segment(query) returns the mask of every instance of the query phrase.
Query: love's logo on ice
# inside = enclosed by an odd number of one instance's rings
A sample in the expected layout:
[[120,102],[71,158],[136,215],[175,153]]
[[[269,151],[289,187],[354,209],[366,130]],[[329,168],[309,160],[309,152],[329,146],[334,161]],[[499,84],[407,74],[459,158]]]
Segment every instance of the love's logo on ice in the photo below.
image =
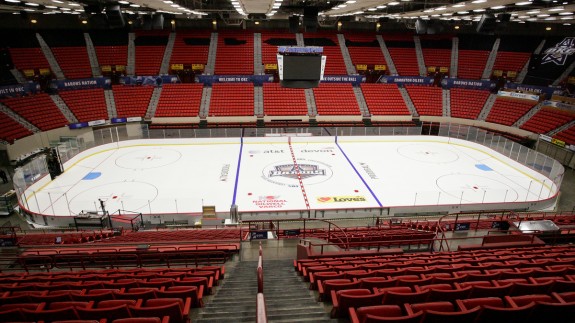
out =
[[363,202],[367,201],[365,197],[363,196],[335,196],[331,197],[318,197],[317,200],[320,203],[336,203],[355,202]]

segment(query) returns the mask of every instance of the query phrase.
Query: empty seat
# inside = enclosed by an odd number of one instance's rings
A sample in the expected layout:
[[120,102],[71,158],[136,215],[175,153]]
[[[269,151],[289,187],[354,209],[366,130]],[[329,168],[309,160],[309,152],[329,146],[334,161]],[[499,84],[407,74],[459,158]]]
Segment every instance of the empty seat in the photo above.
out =
[[402,308],[398,305],[379,305],[373,306],[361,307],[357,309],[353,308],[349,308],[351,323],[365,323],[388,322],[415,323],[420,323],[424,312],[420,312],[415,314],[409,315],[403,312]]
[[384,293],[372,293],[372,291],[367,289],[348,289],[350,290],[332,291],[332,298],[333,305],[331,316],[334,317],[348,316],[350,306],[351,307],[357,308],[363,306],[381,305]]

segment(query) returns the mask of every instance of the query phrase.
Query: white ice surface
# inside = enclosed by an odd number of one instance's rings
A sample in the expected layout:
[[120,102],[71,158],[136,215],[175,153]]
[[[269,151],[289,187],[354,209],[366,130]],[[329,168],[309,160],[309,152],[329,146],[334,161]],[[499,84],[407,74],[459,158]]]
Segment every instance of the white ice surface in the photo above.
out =
[[[45,185],[33,185],[26,193],[28,210],[42,214],[71,215],[99,209],[99,199],[105,201],[106,208],[111,213],[119,209],[145,213],[201,213],[203,205],[215,205],[217,212],[226,212],[235,201],[240,212],[318,209],[368,208],[421,205],[438,205],[537,201],[553,196],[555,189],[548,178],[483,146],[460,140],[425,136],[395,136],[391,137],[339,137],[337,144],[333,137],[265,138],[244,138],[243,148],[239,139],[178,139],[129,141],[97,147],[79,156],[66,165],[66,170],[61,176]],[[294,157],[299,166],[298,171],[293,167]],[[298,172],[302,178],[303,188],[297,178]],[[236,188],[236,176],[238,165],[240,169]],[[96,178],[85,179],[88,174]]]

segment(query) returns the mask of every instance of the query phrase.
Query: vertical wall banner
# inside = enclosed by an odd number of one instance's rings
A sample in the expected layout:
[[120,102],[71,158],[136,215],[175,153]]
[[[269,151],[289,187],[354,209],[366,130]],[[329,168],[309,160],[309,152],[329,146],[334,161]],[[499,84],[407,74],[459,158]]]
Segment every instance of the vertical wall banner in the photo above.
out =
[[0,98],[11,97],[16,97],[29,94],[33,94],[40,90],[40,86],[36,83],[30,82],[30,83],[2,86],[0,88]]
[[575,59],[575,37],[554,38],[550,37],[546,41],[544,49],[540,55],[532,55],[529,65],[528,73],[523,83],[542,86],[546,86],[552,84]]
[[162,86],[162,84],[171,83],[182,83],[177,75],[160,75],[158,76],[128,76],[120,78],[120,83],[127,85],[137,85],[158,86]]
[[107,89],[111,88],[111,79],[107,77],[101,77],[97,78],[76,79],[70,80],[54,80],[50,81],[50,88],[57,90],[73,90],[95,88],[102,88]]

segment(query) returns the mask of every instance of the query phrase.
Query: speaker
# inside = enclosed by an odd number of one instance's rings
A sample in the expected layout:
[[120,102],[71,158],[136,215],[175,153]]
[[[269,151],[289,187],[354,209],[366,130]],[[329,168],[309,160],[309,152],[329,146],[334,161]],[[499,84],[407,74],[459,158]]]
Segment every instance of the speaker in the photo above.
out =
[[303,21],[304,27],[306,32],[316,32],[318,27],[318,20],[319,8],[317,7],[310,6],[304,8],[304,17]]
[[289,19],[289,29],[290,33],[297,33],[299,28],[299,17],[297,16],[290,16]]
[[151,27],[152,29],[157,30],[162,30],[164,27],[164,18],[163,14],[161,14],[155,13],[152,18]]
[[120,9],[120,5],[114,4],[110,5],[106,5],[106,14],[110,28],[123,28],[125,25],[124,17],[123,16]]
[[501,23],[509,22],[511,18],[511,14],[507,13],[502,13],[498,15],[497,18]]
[[421,19],[417,19],[415,25],[416,33],[419,34],[426,34],[427,32],[427,21]]
[[496,30],[497,22],[495,16],[492,14],[483,14],[480,20],[477,25],[476,31],[479,33],[492,33]]

